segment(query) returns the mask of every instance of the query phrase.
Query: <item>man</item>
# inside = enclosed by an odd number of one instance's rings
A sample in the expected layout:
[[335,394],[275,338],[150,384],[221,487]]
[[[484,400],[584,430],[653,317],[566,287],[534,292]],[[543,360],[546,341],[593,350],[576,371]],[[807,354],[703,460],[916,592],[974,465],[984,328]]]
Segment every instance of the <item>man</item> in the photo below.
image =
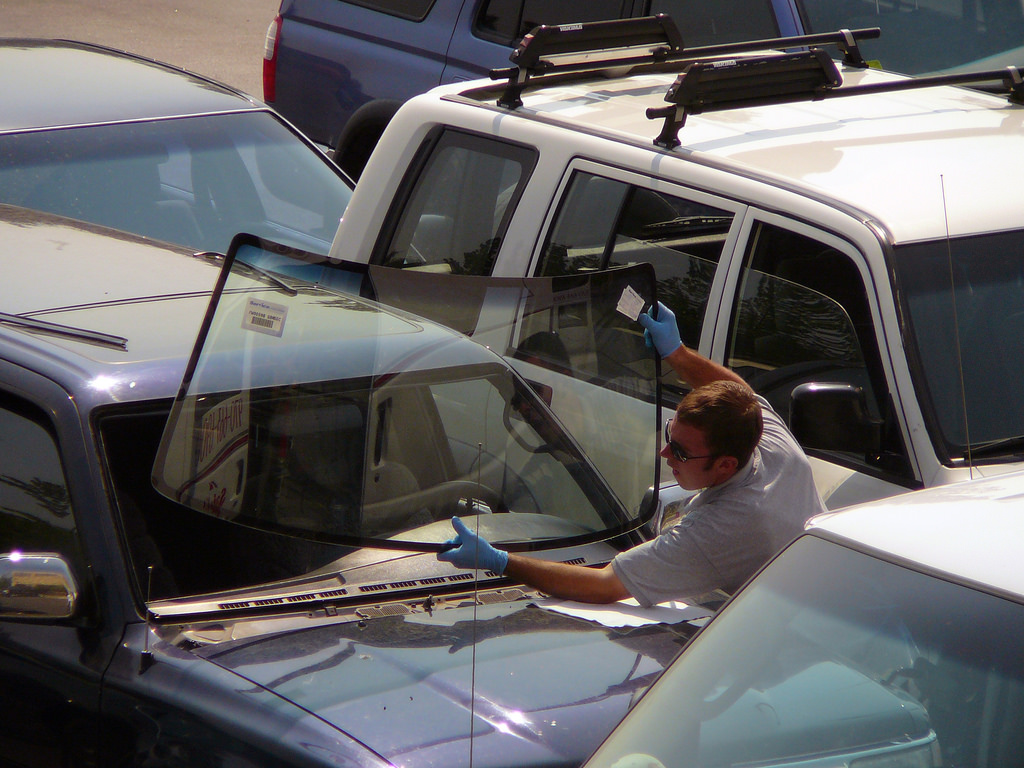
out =
[[438,557],[459,567],[485,569],[506,575],[556,597],[594,603],[607,603],[630,597],[647,606],[673,599],[701,602],[710,592],[734,592],[765,562],[800,532],[809,516],[825,511],[805,455],[778,415],[734,372],[683,346],[672,311],[659,302],[658,309],[638,318],[647,337],[661,356],[692,389],[679,404],[674,417],[666,424],[666,444],[661,453],[681,488],[699,491],[687,503],[681,519],[654,539],[617,555],[610,564],[598,569],[532,558],[496,549],[456,518],[452,521],[457,535]]

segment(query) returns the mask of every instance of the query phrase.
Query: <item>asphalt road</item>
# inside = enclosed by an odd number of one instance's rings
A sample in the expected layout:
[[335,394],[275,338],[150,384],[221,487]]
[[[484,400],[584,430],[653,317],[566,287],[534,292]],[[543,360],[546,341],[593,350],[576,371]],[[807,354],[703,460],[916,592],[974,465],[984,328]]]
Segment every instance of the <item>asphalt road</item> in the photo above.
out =
[[158,59],[223,81],[262,99],[262,57],[266,29],[279,8],[280,0],[0,0],[0,37],[68,38],[97,43]]

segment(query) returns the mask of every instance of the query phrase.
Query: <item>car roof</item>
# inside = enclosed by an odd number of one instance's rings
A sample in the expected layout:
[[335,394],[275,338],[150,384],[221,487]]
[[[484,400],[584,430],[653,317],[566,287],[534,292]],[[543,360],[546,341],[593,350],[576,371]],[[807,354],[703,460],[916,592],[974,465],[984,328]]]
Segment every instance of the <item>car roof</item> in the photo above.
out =
[[[0,257],[4,266],[4,278],[0,285],[0,313],[19,316],[15,322],[0,322],[0,347],[4,358],[52,378],[76,398],[83,413],[106,403],[172,398],[177,394],[225,260],[219,254],[194,254],[190,250],[76,220],[0,204]],[[322,292],[313,285],[299,281],[303,294],[313,294],[312,303],[330,304],[336,323],[304,333],[291,363],[309,367],[314,377],[326,350],[345,344],[345,366],[355,376],[367,376],[379,366],[414,367],[426,347],[448,346],[451,359],[494,363],[499,357],[460,334],[436,324],[353,297],[345,301],[323,301]],[[281,291],[282,279],[233,272],[226,292],[251,294],[285,306],[293,303]],[[61,332],[30,330],[17,323],[24,318],[109,337],[110,341]],[[298,329],[300,307],[293,307],[289,323]]]
[[[646,110],[666,107],[665,97],[678,72],[582,78],[524,90],[522,107],[505,115],[534,118],[580,131],[721,168],[852,209],[858,216],[881,223],[895,242],[917,241],[954,235],[1004,230],[1024,225],[1024,210],[1005,195],[1006,184],[1024,174],[1024,108],[1010,103],[1006,98],[963,87],[942,86],[768,106],[745,107],[688,116],[678,135],[681,146],[669,151],[653,146],[663,121],[647,118]],[[471,86],[442,86],[435,95],[496,108],[493,94],[501,88],[478,81]],[[844,87],[903,81],[900,75],[839,64]],[[650,169],[671,179],[672,171],[654,158]],[[497,129],[514,138],[515,130],[498,122]],[[599,159],[614,163],[615,158],[606,153]]]
[[808,522],[808,530],[876,551],[890,558],[911,563],[916,567],[946,575],[957,581],[967,581],[1016,598],[1024,598],[1024,570],[1020,566],[1020,553],[1024,540],[1024,472],[1014,472],[990,478],[968,481],[908,493],[819,515]]
[[0,116],[0,132],[126,121],[266,108],[262,103],[224,84],[149,59],[97,45],[73,41],[0,38],[0,90],[5,101]]

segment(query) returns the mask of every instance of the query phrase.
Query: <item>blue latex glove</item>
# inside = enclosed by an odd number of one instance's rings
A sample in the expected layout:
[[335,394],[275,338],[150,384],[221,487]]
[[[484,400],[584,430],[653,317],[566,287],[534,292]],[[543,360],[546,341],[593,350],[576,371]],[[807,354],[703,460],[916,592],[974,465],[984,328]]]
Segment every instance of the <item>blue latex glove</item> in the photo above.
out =
[[645,329],[645,339],[649,346],[653,345],[658,354],[663,358],[680,348],[682,344],[674,313],[662,303],[658,301],[656,313],[654,306],[646,313],[639,316],[638,321]]
[[457,535],[445,544],[453,547],[437,554],[438,560],[449,562],[459,568],[470,569],[488,570],[500,575],[504,573],[508,560],[508,553],[494,548],[484,539],[473,532],[457,517],[452,517],[452,525]]

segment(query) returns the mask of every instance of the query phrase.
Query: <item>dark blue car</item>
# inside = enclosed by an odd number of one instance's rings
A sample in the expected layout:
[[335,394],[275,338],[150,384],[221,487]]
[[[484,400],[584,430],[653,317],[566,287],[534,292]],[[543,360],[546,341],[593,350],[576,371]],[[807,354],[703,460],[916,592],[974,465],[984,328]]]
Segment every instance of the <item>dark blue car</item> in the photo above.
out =
[[[452,766],[579,765],[695,632],[679,615],[654,615],[638,626],[629,606],[617,606],[598,621],[564,613],[527,587],[488,572],[460,571],[436,558],[456,516],[510,549],[597,566],[642,538],[653,504],[657,420],[651,360],[631,321],[601,307],[628,285],[648,296],[653,276],[642,266],[570,283],[549,278],[486,290],[488,312],[529,305],[515,320],[519,336],[541,333],[551,317],[590,319],[566,350],[581,361],[572,374],[535,354],[526,380],[495,352],[467,337],[355,293],[335,291],[247,266],[234,258],[203,254],[77,221],[0,204],[3,280],[0,284],[0,763],[21,766]],[[585,430],[566,432],[573,394],[605,445],[590,458]],[[637,337],[640,345],[620,344],[614,356],[593,355],[604,332]],[[237,240],[237,251],[288,251],[252,237]]]

